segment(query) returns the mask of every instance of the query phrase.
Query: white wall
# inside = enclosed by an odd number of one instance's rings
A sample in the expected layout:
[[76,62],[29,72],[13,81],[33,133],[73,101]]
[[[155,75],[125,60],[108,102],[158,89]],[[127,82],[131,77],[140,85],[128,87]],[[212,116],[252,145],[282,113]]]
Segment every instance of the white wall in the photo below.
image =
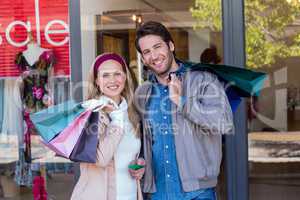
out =
[[[96,46],[95,25],[95,9],[96,9],[101,6],[97,4],[100,1],[92,0],[81,0],[81,37],[82,59],[82,80],[85,81],[87,80],[88,74],[89,69],[92,64],[94,59],[96,55]],[[83,90],[84,97],[86,94],[86,90],[84,86],[84,92]],[[97,5],[94,7],[90,5],[95,5],[93,4]]]
[[[96,42],[95,27],[94,29],[95,23],[95,17],[91,15],[82,15],[81,20],[81,37],[82,57],[82,81],[86,81],[88,76],[88,72],[91,66],[96,55]],[[84,92],[84,96],[86,95],[86,91],[84,88],[83,94]]]
[[209,47],[209,32],[207,29],[197,30],[192,30],[192,29],[188,31],[189,43],[188,45],[189,49],[189,60],[195,62],[199,62],[200,60],[200,56],[204,49]]

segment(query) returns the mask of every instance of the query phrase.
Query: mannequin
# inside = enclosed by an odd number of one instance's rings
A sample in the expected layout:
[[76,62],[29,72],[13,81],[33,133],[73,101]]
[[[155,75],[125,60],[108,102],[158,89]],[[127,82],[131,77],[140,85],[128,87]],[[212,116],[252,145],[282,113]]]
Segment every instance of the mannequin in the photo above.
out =
[[34,40],[31,33],[29,33],[29,42],[25,51],[19,53],[16,58],[16,65],[20,68],[22,81],[21,86],[21,95],[25,111],[30,113],[38,111],[47,107],[51,104],[50,92],[49,88],[49,82],[50,76],[52,72],[52,66],[54,62],[54,58],[53,53],[51,50],[40,47]]
[[30,66],[34,65],[35,62],[38,61],[39,58],[43,52],[48,51],[50,50],[42,48],[37,44],[37,43],[33,41],[34,42],[30,42],[27,44],[27,48],[24,52],[23,50],[23,55]]
[[36,131],[29,117],[30,113],[36,112],[40,110],[48,107],[51,103],[51,98],[52,94],[49,88],[49,84],[52,67],[54,63],[54,56],[51,50],[40,47],[34,40],[31,33],[29,33],[29,42],[26,50],[17,54],[15,62],[17,67],[21,70],[20,79],[20,94],[22,102],[22,106],[24,125],[24,135],[21,140],[20,149],[20,158],[17,164],[15,173],[16,175],[15,179],[18,185],[22,185],[31,186],[32,182],[32,169],[40,170],[39,163],[31,164],[31,135],[37,135]]

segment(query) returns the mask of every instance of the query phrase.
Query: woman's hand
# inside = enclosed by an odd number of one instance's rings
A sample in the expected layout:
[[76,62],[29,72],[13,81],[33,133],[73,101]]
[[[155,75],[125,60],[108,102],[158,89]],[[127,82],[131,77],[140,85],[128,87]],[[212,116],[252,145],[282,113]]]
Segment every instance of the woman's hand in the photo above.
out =
[[141,180],[145,172],[145,167],[146,163],[144,159],[142,158],[141,158],[137,159],[138,160],[132,162],[131,164],[135,164],[145,166],[142,168],[137,170],[129,169],[129,172],[132,177],[137,180]]
[[117,109],[116,108],[112,102],[108,102],[108,104],[104,106],[102,110],[107,113],[109,114],[113,111]]

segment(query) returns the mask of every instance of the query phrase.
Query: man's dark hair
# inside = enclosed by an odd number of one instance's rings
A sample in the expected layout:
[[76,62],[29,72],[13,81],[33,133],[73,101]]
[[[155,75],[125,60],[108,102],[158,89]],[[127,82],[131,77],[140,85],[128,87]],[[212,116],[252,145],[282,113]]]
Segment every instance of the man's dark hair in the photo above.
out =
[[164,42],[166,42],[168,46],[170,41],[174,43],[174,42],[169,31],[168,30],[164,25],[158,22],[153,21],[149,21],[147,22],[146,22],[139,27],[136,33],[135,45],[138,52],[142,53],[138,42],[140,38],[141,38],[148,35],[153,35],[160,36]]

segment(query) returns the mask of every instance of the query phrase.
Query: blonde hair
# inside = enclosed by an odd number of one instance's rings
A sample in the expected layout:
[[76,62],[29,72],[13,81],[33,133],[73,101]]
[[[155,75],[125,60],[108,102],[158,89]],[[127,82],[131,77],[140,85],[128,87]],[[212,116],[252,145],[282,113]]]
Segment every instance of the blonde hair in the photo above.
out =
[[[121,97],[122,96],[126,99],[128,106],[128,111],[129,119],[133,126],[135,131],[136,136],[139,137],[140,135],[140,120],[133,102],[134,96],[134,92],[137,86],[135,82],[134,83],[135,78],[133,73],[131,71],[126,63],[122,57],[120,56],[123,60],[124,65],[122,65],[123,72],[125,73],[126,77],[125,85],[124,89],[121,93]],[[99,73],[95,73],[94,65],[98,57],[100,57],[105,54],[100,54],[102,55],[97,56],[89,72],[88,83],[88,85],[87,100],[91,99],[98,98],[102,95],[102,93],[96,82],[98,74]]]

